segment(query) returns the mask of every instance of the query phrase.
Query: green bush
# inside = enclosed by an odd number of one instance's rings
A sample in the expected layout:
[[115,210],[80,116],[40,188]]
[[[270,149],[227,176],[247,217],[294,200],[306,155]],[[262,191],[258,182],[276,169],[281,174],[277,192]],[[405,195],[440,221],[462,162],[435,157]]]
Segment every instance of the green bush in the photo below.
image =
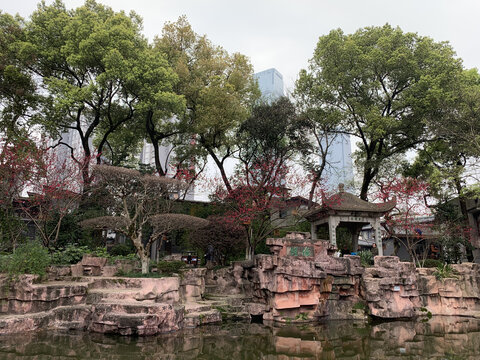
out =
[[362,251],[358,252],[359,257],[360,255],[361,265],[365,267],[373,265],[374,261],[374,257],[371,251],[367,250]]
[[457,272],[448,264],[440,264],[436,269],[434,273],[435,276],[437,280],[441,280],[447,278],[457,278]]
[[426,268],[436,268],[443,265],[443,263],[441,260],[433,259],[426,259],[424,262],[423,267]]
[[120,277],[135,278],[159,278],[166,277],[169,275],[165,274],[155,273],[150,273],[144,274],[140,272],[136,272],[134,271],[128,272],[124,271],[120,268],[115,275],[116,276]]
[[124,244],[116,244],[111,248],[110,253],[111,256],[127,256],[134,252],[128,245]]
[[106,247],[98,247],[90,253],[96,257],[110,258],[110,254],[108,252]]
[[82,258],[84,254],[90,253],[90,249],[86,246],[79,246],[75,244],[69,244],[63,249],[59,249],[51,254],[52,263],[56,265],[60,265],[77,264]]
[[181,261],[160,261],[155,264],[152,265],[157,268],[157,272],[163,274],[169,274],[178,273],[181,269],[185,267],[185,263]]
[[2,272],[6,272],[12,275],[27,274],[36,274],[42,276],[46,275],[46,268],[51,264],[51,260],[47,249],[38,242],[29,241],[17,247],[17,248],[13,254],[2,257],[2,263],[1,267]]

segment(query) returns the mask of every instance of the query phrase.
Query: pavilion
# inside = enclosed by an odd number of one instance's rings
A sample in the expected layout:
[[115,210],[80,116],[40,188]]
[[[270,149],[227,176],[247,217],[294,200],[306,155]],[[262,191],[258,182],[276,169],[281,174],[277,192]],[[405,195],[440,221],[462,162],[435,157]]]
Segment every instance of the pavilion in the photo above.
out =
[[396,199],[383,203],[371,203],[361,199],[351,193],[345,192],[343,184],[339,184],[339,192],[323,200],[322,206],[312,209],[303,216],[311,223],[312,240],[317,239],[317,233],[321,227],[328,227],[329,240],[332,245],[337,246],[336,229],[338,226],[345,227],[351,230],[353,246],[355,252],[358,245],[358,236],[361,229],[364,225],[370,224],[374,230],[375,240],[378,250],[378,255],[383,256],[383,251],[381,235],[381,217],[396,206]]

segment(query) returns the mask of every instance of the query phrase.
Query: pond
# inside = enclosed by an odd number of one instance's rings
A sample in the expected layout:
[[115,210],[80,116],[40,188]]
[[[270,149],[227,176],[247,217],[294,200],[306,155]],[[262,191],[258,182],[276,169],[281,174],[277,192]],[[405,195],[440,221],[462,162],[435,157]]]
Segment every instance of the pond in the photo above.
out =
[[448,317],[435,317],[427,321],[398,321],[374,324],[345,321],[333,321],[326,323],[311,325],[301,325],[270,326],[262,324],[228,323],[184,330],[179,332],[144,338],[132,337],[108,336],[83,332],[43,332],[4,336],[0,336],[0,359],[177,359],[355,359],[480,359],[480,319]]

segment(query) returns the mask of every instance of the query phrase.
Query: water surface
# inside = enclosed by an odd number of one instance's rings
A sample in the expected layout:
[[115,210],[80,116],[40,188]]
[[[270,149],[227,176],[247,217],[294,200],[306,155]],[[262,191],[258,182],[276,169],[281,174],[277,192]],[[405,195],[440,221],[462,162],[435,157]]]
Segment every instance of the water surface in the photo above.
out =
[[293,326],[271,326],[260,324],[230,323],[219,325],[212,325],[151,337],[132,337],[108,336],[83,332],[43,332],[4,336],[0,336],[0,359],[179,359],[369,359],[480,359],[480,319],[448,317],[435,317],[426,322],[418,321],[401,321],[373,324],[344,321],[333,321],[315,325]]

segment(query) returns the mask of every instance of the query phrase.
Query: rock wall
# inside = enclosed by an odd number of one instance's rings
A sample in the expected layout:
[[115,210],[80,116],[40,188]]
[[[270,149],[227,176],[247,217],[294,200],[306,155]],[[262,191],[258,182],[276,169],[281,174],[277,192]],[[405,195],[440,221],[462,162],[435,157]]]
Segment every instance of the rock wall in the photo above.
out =
[[348,256],[341,258],[331,256],[330,244],[324,241],[311,241],[301,234],[293,234],[283,239],[267,239],[273,251],[273,255],[258,255],[253,262],[235,262],[231,268],[208,272],[206,278],[207,290],[214,293],[244,294],[244,303],[245,311],[254,316],[262,316],[264,320],[272,320],[282,322],[295,322],[316,321],[323,318],[332,319],[356,319],[363,318],[367,315],[385,319],[411,318],[434,315],[467,316],[480,318],[480,265],[471,263],[452,265],[453,271],[451,277],[436,279],[435,274],[436,269],[416,268],[412,263],[400,262],[398,257],[375,257],[374,267],[362,268],[359,256]]
[[368,303],[369,314],[382,318],[410,318],[418,316],[424,316],[429,313],[433,315],[448,315],[480,317],[480,264],[468,263],[452,265],[453,273],[449,277],[437,279],[435,275],[436,269],[422,268],[416,269],[412,263],[400,262],[398,257],[376,257],[375,258],[375,267],[367,268],[362,279],[362,295]]
[[[180,276],[157,278],[86,277],[75,278],[75,281],[51,281],[44,283],[38,283],[38,276],[24,275],[13,281],[6,276],[0,277],[0,335],[43,329],[81,329],[95,332],[128,335],[150,335],[179,330],[185,326],[194,327],[201,324],[221,321],[220,312],[208,306],[198,306],[196,302],[202,299],[205,289],[205,269],[188,269]],[[189,318],[184,323],[184,315]]]

